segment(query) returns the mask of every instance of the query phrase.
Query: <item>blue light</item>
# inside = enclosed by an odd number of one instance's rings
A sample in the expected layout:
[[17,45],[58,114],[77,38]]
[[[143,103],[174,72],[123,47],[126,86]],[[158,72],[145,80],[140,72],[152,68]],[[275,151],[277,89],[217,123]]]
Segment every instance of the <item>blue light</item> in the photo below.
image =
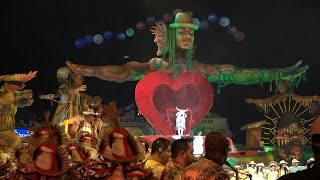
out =
[[17,133],[20,137],[24,137],[28,135],[28,130],[26,129],[15,129],[15,131],[14,129],[15,133]]

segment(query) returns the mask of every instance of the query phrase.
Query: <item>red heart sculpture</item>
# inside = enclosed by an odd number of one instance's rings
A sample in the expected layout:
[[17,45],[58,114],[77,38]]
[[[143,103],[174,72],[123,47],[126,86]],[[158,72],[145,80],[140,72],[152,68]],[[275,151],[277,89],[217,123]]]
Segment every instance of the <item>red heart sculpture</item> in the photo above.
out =
[[186,129],[182,134],[189,134],[191,129],[205,117],[212,105],[214,96],[212,87],[209,81],[204,76],[197,72],[186,72],[182,74],[175,79],[173,79],[165,73],[159,72],[152,72],[143,77],[137,84],[135,92],[136,103],[139,109],[144,116],[155,129],[156,131],[164,135],[169,135],[176,134],[175,125],[176,113],[179,111],[175,108],[187,110],[188,108],[186,122]]

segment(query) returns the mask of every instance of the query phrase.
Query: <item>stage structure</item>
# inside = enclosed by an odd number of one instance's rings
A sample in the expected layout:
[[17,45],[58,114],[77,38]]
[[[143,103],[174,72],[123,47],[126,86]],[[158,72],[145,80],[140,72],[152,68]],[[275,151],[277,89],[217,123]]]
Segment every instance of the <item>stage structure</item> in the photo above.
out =
[[310,113],[312,104],[320,100],[320,96],[301,96],[294,93],[293,89],[289,91],[287,82],[283,82],[278,94],[272,96],[268,98],[262,99],[246,99],[247,104],[255,104],[258,110],[263,113],[266,121],[262,126],[261,138],[262,142],[261,143],[268,146],[275,146],[278,150],[278,154],[279,158],[288,161],[290,161],[295,158],[303,162],[303,147],[310,144],[310,140],[309,133],[310,127],[314,119],[313,115]]
[[[137,113],[137,108],[138,107],[134,106],[132,108],[126,111],[123,111],[120,115],[120,119],[121,125],[127,129],[133,136],[140,136],[145,135],[143,136],[154,135],[159,135],[159,133],[157,134],[154,128],[148,121],[145,117],[140,114],[142,113]],[[229,128],[228,120],[226,118],[222,117],[215,113],[209,112],[208,112],[204,118],[202,118],[200,122],[191,130],[190,135],[196,136],[199,135],[204,135],[208,133],[213,131],[217,131],[223,133],[229,137],[231,137],[232,133]],[[112,122],[106,121],[106,123],[108,123],[112,125]]]
[[262,126],[267,122],[264,120],[262,121],[260,121],[247,124],[245,126],[241,127],[241,130],[246,130],[246,148],[249,149],[257,149],[262,147],[263,145],[261,140],[262,128]]

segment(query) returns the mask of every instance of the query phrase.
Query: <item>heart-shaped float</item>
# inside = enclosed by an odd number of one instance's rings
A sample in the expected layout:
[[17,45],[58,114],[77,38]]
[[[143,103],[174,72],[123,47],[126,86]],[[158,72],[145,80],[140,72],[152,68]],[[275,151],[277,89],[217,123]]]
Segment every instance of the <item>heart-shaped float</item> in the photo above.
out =
[[152,72],[143,77],[137,84],[135,94],[136,103],[140,111],[143,115],[155,129],[155,130],[163,135],[168,135],[177,134],[175,129],[177,108],[185,110],[187,109],[186,128],[183,134],[189,134],[192,128],[203,119],[212,106],[214,96],[212,86],[208,80],[204,76],[197,72],[186,72],[174,79],[165,73],[159,72]]

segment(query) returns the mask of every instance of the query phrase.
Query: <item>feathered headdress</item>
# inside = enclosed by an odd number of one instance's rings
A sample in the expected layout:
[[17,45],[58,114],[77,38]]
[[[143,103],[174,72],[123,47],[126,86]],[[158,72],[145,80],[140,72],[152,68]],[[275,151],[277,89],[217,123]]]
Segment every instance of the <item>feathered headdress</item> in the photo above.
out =
[[115,101],[111,101],[109,104],[104,107],[103,115],[102,116],[114,122],[115,128],[114,128],[109,136],[108,144],[107,145],[105,141],[103,144],[109,146],[109,148],[103,147],[102,148],[100,152],[103,154],[104,158],[106,158],[112,161],[121,162],[128,162],[133,160],[137,158],[138,153],[136,144],[132,136],[128,132],[125,128],[121,127],[119,115],[116,105]]
[[103,107],[103,111],[102,116],[114,122],[115,126],[115,128],[121,128],[120,120],[118,110],[116,104],[116,102],[114,101],[112,101],[107,105]]
[[12,75],[6,75],[0,76],[0,80],[5,82],[16,81],[22,82],[24,83],[31,80],[31,79],[35,77],[38,71],[31,71],[27,74],[23,73],[10,74]]

